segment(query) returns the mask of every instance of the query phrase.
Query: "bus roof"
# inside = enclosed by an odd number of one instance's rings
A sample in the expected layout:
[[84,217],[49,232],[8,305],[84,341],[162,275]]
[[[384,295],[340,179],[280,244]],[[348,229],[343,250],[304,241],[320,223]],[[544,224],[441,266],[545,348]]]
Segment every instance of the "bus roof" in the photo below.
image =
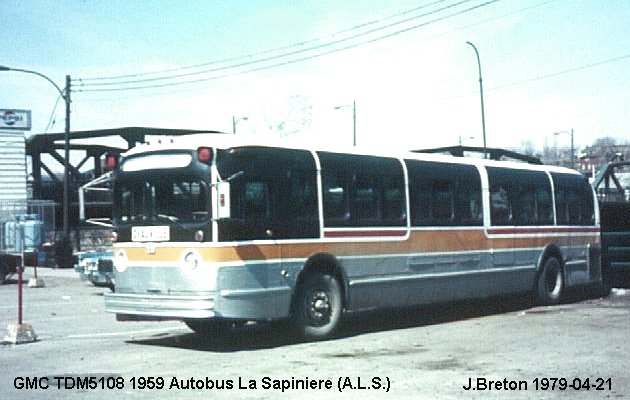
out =
[[148,152],[167,150],[189,150],[204,146],[221,149],[253,147],[280,148],[313,151],[322,151],[353,155],[378,156],[402,159],[432,161],[456,164],[465,164],[479,166],[487,166],[577,174],[580,172],[564,167],[549,165],[540,165],[508,160],[494,160],[472,157],[464,157],[435,153],[427,153],[411,150],[379,149],[364,147],[316,146],[305,146],[293,141],[266,139],[262,142],[226,133],[202,133],[179,136],[163,136],[152,138],[147,142],[134,147],[121,156],[126,157]]

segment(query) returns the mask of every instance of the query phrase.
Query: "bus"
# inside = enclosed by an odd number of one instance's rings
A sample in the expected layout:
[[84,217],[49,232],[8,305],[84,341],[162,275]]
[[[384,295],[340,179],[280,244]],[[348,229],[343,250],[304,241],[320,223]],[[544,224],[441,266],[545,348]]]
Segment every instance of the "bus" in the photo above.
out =
[[341,151],[258,144],[221,144],[216,140],[199,138],[188,141],[181,140],[139,146],[122,155],[113,174],[113,202],[115,293],[105,293],[106,311],[116,314],[118,320],[176,319],[184,321],[195,332],[206,335],[241,322],[288,320],[300,335],[310,340],[328,337],[337,331],[344,313],[481,298],[529,292],[542,304],[551,305],[560,302],[569,287],[601,284],[599,215],[596,196],[585,178],[575,171],[560,167],[409,152]]

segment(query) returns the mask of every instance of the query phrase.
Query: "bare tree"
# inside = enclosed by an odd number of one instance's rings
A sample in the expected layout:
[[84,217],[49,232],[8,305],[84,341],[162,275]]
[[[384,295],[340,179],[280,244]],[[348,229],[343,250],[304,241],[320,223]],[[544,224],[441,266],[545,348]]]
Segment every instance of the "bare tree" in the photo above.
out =
[[312,123],[312,117],[313,107],[309,98],[301,95],[292,95],[286,99],[284,103],[279,106],[274,108],[268,107],[263,111],[263,117],[271,131],[277,133],[279,137],[283,138],[291,136],[295,136],[310,130]]

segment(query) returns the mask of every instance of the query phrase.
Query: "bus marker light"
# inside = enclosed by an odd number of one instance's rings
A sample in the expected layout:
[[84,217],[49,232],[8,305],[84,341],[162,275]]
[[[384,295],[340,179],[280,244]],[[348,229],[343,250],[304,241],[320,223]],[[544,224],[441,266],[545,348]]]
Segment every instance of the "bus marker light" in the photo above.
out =
[[212,156],[213,156],[212,152],[212,148],[204,147],[200,147],[197,149],[198,159],[199,161],[204,163],[209,164],[212,162]]

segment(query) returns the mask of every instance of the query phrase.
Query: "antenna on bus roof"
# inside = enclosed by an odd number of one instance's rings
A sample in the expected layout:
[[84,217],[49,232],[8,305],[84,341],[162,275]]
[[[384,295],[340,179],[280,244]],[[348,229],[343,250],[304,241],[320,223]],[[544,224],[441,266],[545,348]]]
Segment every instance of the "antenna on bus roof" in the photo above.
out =
[[526,155],[505,149],[476,147],[459,145],[457,146],[452,146],[428,149],[423,149],[411,150],[411,152],[418,153],[447,153],[457,157],[465,157],[465,152],[470,153],[488,154],[490,160],[501,160],[505,158],[526,162],[530,164],[541,165],[544,163],[537,157]]

